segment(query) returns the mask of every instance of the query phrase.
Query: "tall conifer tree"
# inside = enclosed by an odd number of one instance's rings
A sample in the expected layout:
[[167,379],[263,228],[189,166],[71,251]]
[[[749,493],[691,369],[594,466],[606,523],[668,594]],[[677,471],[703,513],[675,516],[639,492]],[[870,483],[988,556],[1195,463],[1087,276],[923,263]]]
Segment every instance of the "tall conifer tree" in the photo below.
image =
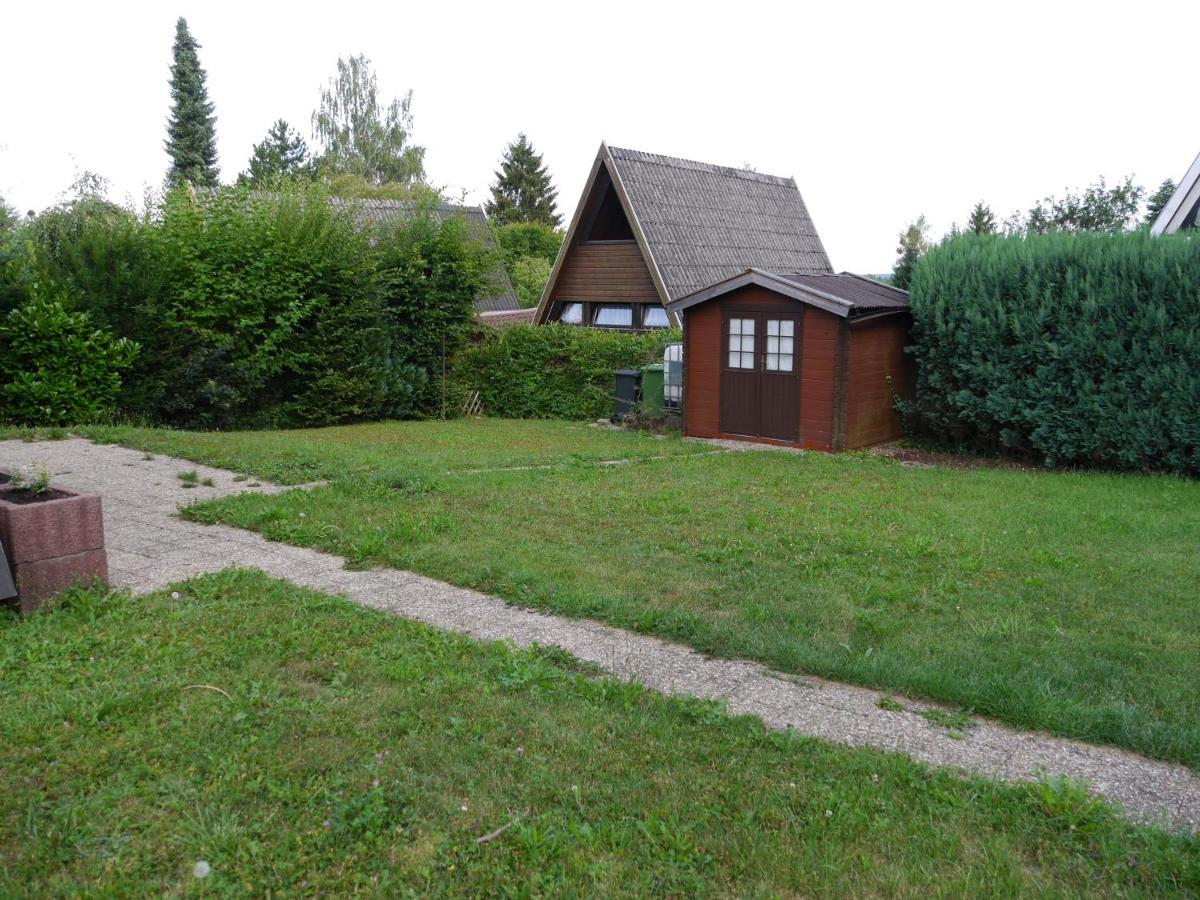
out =
[[495,174],[496,180],[491,187],[492,199],[486,205],[486,210],[492,221],[499,225],[521,222],[535,222],[558,228],[562,218],[556,211],[557,190],[553,187],[541,155],[536,152],[525,134],[521,133],[506,149],[500,168]]
[[177,22],[170,77],[172,107],[168,125],[167,151],[172,161],[167,180],[172,184],[191,183],[198,186],[215,187],[218,182],[214,108],[207,95],[206,75],[199,62],[197,51],[200,45],[189,32],[185,18],[180,17]]

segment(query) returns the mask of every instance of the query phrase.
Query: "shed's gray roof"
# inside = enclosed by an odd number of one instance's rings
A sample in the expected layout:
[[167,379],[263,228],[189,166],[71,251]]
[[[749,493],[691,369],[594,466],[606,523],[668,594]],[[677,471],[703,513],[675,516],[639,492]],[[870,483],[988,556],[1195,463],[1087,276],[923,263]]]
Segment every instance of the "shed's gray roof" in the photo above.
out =
[[865,311],[904,308],[909,307],[909,296],[907,292],[867,277],[844,272],[837,274],[821,274],[795,273],[781,274],[782,278],[806,288],[833,296],[850,303],[854,309]]
[[354,208],[360,220],[371,226],[382,226],[401,223],[413,215],[418,209],[427,208],[441,221],[457,216],[462,216],[469,236],[479,241],[496,254],[497,265],[489,275],[490,289],[475,300],[476,313],[518,310],[520,305],[502,260],[483,208],[479,206],[462,206],[450,203],[424,204],[413,201],[341,198],[331,197],[329,201],[335,205]]
[[831,265],[794,180],[760,173],[609,146],[608,152],[671,301],[752,267],[777,272],[830,273]]
[[844,318],[895,313],[909,309],[909,296],[907,292],[868,278],[850,273],[780,273],[751,268],[673,301],[668,308],[676,314],[750,285],[757,285],[798,301],[817,307]]

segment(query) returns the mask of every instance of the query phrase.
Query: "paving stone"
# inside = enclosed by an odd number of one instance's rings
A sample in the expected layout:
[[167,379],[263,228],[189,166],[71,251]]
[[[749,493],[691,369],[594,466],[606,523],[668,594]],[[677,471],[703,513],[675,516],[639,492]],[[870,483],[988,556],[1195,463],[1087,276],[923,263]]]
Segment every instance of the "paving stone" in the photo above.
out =
[[[1200,830],[1200,775],[1180,765],[1152,760],[1115,748],[1094,746],[978,720],[958,738],[910,710],[935,706],[897,697],[905,711],[879,709],[880,692],[812,677],[782,674],[750,661],[709,659],[687,647],[590,621],[567,619],[509,605],[498,599],[411,573],[388,569],[346,570],[343,558],[270,541],[246,531],[183,521],[176,514],[180,504],[248,491],[272,494],[289,488],[261,482],[256,488],[232,480],[232,473],[162,456],[146,461],[141,452],[72,439],[54,442],[0,442],[0,466],[46,465],[63,486],[102,495],[111,582],[138,592],[152,591],[195,575],[235,566],[256,568],[299,585],[346,596],[354,602],[483,639],[559,647],[622,678],[634,679],[659,692],[723,700],[731,713],[757,716],[768,726],[843,744],[902,752],[925,763],[1012,781],[1032,779],[1047,774],[1086,779],[1095,792],[1122,805],[1130,818],[1185,830]],[[193,469],[216,484],[213,488],[184,489],[176,474]]]

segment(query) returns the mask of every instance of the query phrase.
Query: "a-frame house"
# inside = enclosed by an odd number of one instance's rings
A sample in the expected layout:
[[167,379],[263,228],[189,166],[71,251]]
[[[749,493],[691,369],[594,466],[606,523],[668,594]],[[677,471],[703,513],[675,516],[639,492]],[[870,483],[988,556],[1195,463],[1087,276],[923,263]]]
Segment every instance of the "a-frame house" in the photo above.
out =
[[632,330],[680,325],[678,314],[667,309],[668,304],[753,267],[776,272],[821,274],[831,272],[829,260],[793,179],[613,147],[602,143],[535,314],[535,323],[557,322]]

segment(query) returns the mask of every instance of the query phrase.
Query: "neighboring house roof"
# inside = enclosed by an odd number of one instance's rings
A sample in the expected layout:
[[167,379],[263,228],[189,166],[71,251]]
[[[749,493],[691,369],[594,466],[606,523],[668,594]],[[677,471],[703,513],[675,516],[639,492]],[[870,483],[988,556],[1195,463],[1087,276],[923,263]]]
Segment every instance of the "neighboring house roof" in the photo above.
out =
[[677,314],[685,310],[750,285],[756,285],[845,318],[859,318],[870,315],[885,315],[904,311],[909,308],[908,292],[864,277],[848,273],[780,273],[751,268],[737,275],[702,289],[671,303],[668,309]]
[[1187,172],[1151,227],[1151,234],[1156,235],[1173,233],[1183,228],[1200,228],[1200,155],[1199,153]]
[[794,179],[614,147],[602,143],[538,308],[537,321],[543,321],[552,291],[602,166],[607,170],[664,306],[699,289],[752,267],[785,272],[830,273],[831,265]]
[[496,328],[502,329],[522,324],[531,324],[534,319],[535,308],[527,308],[523,309],[482,312],[476,317],[479,323]]
[[403,222],[421,208],[428,208],[441,222],[460,214],[464,219],[468,235],[479,241],[496,254],[496,265],[488,277],[489,289],[475,300],[476,313],[520,310],[520,304],[502,261],[499,250],[482,207],[442,203],[431,205],[410,201],[347,198],[330,197],[330,202],[336,205],[356,209],[360,220],[372,226],[381,226]]

